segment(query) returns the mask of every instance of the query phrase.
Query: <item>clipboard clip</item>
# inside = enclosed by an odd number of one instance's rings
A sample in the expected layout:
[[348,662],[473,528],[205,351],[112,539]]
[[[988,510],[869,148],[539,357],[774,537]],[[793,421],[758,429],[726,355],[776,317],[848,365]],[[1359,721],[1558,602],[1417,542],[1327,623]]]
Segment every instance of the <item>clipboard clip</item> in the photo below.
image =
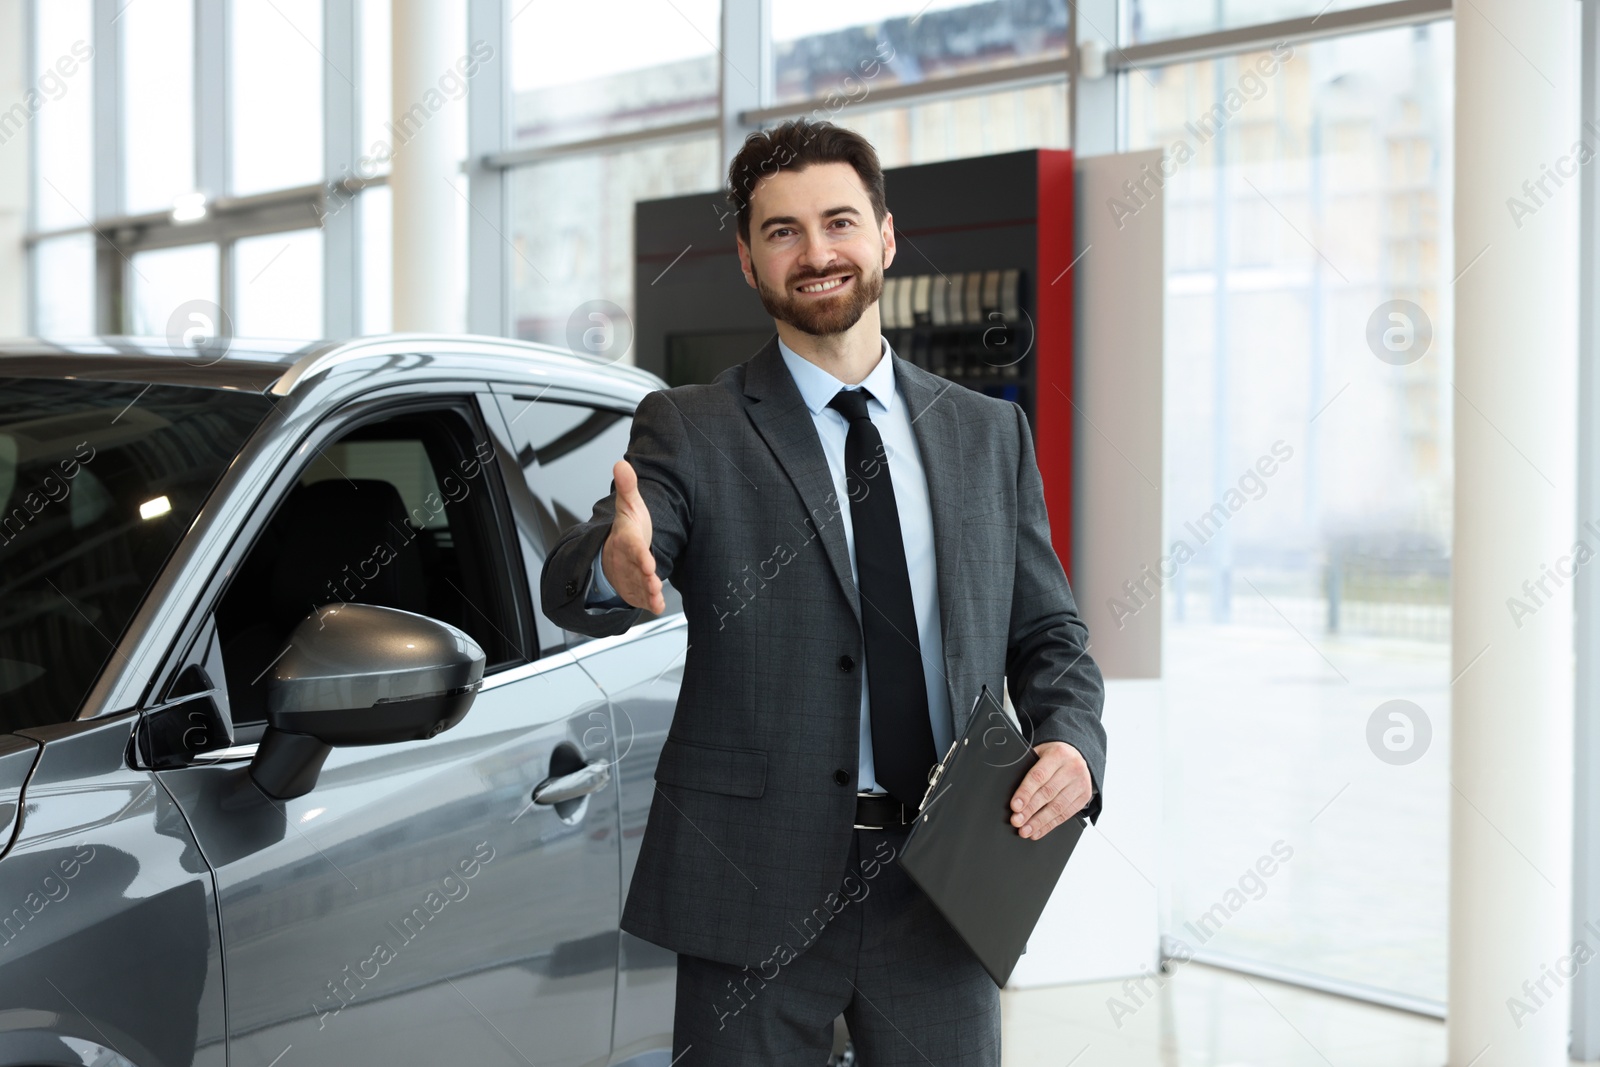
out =
[[[917,809],[919,813],[926,808],[936,788],[939,781],[958,747],[966,741],[965,736],[953,739],[943,758],[929,770],[928,787]],[[987,695],[987,686],[983,685],[974,703],[972,713],[975,714],[978,707]]]

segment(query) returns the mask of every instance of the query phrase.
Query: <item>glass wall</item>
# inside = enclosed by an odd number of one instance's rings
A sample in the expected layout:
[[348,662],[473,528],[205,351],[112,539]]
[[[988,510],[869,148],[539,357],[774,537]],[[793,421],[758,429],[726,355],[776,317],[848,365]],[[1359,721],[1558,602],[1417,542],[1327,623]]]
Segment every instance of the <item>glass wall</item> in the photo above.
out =
[[[320,180],[324,173],[322,105],[324,68],[330,66],[324,59],[322,0],[236,0],[230,5],[229,100],[231,107],[231,193],[243,195],[308,184]],[[334,68],[328,76],[349,81],[350,73]]]
[[[720,0],[675,0],[669,3],[639,3],[635,0],[591,0],[583,4],[551,4],[509,0],[512,67],[508,141],[511,147],[544,146],[607,135],[639,131],[685,121],[716,117],[719,105]],[[594,47],[576,42],[598,42]]]
[[775,103],[823,98],[836,93],[854,101],[868,98],[875,87],[933,82],[942,77],[991,70],[1039,60],[1064,58],[1067,52],[1068,16],[1066,3],[1041,3],[1036,0],[867,0],[844,4],[822,4],[798,0],[772,0],[772,42]]
[[[214,307],[220,303],[219,281],[220,251],[216,244],[198,244],[135,253],[130,262],[131,282],[129,289],[131,333],[138,336],[165,338],[180,344],[188,331],[196,329],[208,337],[217,336]],[[191,306],[198,301],[207,302],[211,307]]]
[[1360,7],[1372,0],[1125,0],[1124,16],[1129,26],[1123,43],[1142,43],[1302,17],[1316,19],[1329,12]]
[[[626,151],[566,157],[518,168],[509,175],[510,224],[508,246],[515,337],[567,347],[572,316],[586,314],[586,304],[604,299],[633,316],[633,206],[640,200],[715,190],[720,184],[718,142],[713,135],[646,143]],[[633,363],[632,352],[616,353],[618,361]]]
[[323,307],[322,232],[316,228],[284,233],[276,233],[238,240],[234,245],[234,330],[239,336],[312,340],[323,336]]
[[844,107],[823,117],[860,133],[872,143],[884,168],[896,167],[1008,152],[1031,148],[1067,148],[1069,140],[1069,94],[1064,80],[1056,83],[886,107]]
[[33,273],[35,280],[33,291],[34,315],[40,334],[60,336],[86,336],[94,334],[95,250],[93,236],[87,232],[40,241],[33,249]]
[[[1451,506],[1451,237],[1452,29],[1446,22],[1289,46],[1129,75],[1130,142],[1167,151],[1166,512],[1171,556],[1192,552],[1164,585],[1171,910],[1167,929],[1189,946],[1439,1001],[1445,997]],[[1281,839],[1294,853],[1268,894],[1231,915],[1213,906],[1262,852]]]
[[190,0],[141,0],[124,8],[119,19],[122,37],[124,194],[123,210],[131,214],[171,211],[179,196],[196,191],[195,114],[195,43],[194,6]]
[[[36,154],[33,188],[34,226],[43,231],[83,225],[94,213],[92,118],[94,91],[92,31],[89,0],[58,0],[37,11],[34,52],[41,102],[32,119]],[[27,134],[26,126],[17,120],[17,107],[0,115],[0,145]]]

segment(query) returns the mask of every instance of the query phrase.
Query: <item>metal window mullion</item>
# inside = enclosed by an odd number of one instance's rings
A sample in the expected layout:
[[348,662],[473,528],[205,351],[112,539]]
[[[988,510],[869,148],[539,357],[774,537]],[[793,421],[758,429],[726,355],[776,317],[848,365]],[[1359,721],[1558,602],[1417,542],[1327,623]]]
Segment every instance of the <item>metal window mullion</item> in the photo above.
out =
[[729,165],[748,135],[761,129],[762,116],[773,96],[773,79],[771,67],[770,0],[723,0],[720,21],[719,92],[720,144],[723,170]]
[[213,200],[231,193],[231,145],[228,135],[231,125],[229,110],[230,74],[228,28],[231,17],[231,0],[196,0],[194,7],[194,98],[195,163],[194,188]]
[[1125,116],[1121,107],[1120,76],[1108,63],[1106,73],[1096,78],[1082,77],[1082,51],[1086,43],[1097,44],[1114,56],[1119,43],[1115,36],[1106,41],[1102,34],[1118,34],[1121,23],[1117,0],[1081,0],[1070,7],[1070,28],[1073,45],[1072,60],[1069,65],[1071,122],[1069,144],[1076,157],[1085,157],[1116,153],[1125,139]]
[[[38,206],[40,181],[37,124],[29,121],[25,139],[27,183],[24,201],[24,234],[39,230]],[[23,247],[22,319],[24,333],[36,337],[39,333],[38,302],[37,297],[38,243],[25,241]],[[37,85],[38,32],[37,5],[43,0],[26,0],[21,11],[22,80],[25,87]]]
[[[1027,88],[1039,85],[1059,84],[1071,72],[1069,59],[1056,57],[1003,67],[935,78],[926,81],[880,87],[873,90],[869,101],[855,106],[859,111],[894,105],[914,105],[937,100]],[[746,111],[739,117],[750,130],[791,117],[822,112],[837,112],[850,104],[838,92]]]
[[[1590,942],[1587,924],[1600,918],[1600,658],[1600,573],[1594,568],[1580,568],[1575,576],[1575,652],[1573,941]],[[1595,299],[1600,292],[1600,178],[1593,167],[1584,167],[1579,176],[1579,258],[1578,521],[1594,518],[1600,505],[1600,351],[1600,312]],[[1582,0],[1579,107],[1582,141],[1587,144],[1600,118],[1600,0]],[[1591,968],[1580,968],[1572,981],[1570,1054],[1576,1060],[1600,1060],[1600,979]],[[1586,543],[1588,536],[1579,528],[1573,535]]]
[[511,231],[505,171],[494,162],[504,149],[510,93],[510,65],[507,59],[509,16],[505,0],[468,0],[468,48],[481,39],[493,52],[469,83],[467,98],[468,157],[466,163],[469,204],[467,215],[467,328],[470,333],[503,336],[510,333],[509,273],[502,234]]
[[1397,0],[1389,2],[1163,40],[1145,44],[1132,44],[1112,49],[1108,57],[1109,69],[1118,70],[1152,67],[1266,49],[1279,42],[1298,43],[1452,18],[1454,0]]
[[356,176],[360,122],[358,89],[362,64],[358,0],[323,0],[323,147],[324,163],[320,205],[314,203],[312,215],[319,219],[323,237],[323,336],[346,339],[366,329],[361,320],[362,296],[360,212],[356,203],[357,194],[346,182]]
[[[232,0],[194,0],[194,153],[195,165],[194,188],[212,202],[231,193],[232,159],[230,97],[229,27]],[[230,336],[237,313],[235,300],[231,241],[218,243],[217,305],[223,310],[216,329]]]
[[123,52],[119,0],[92,0],[92,30],[94,51],[92,137],[93,192],[90,213],[98,231],[95,243],[95,327],[102,334],[124,333],[128,326],[124,316],[130,268],[112,242],[116,234],[106,232],[100,221],[123,215],[125,147],[123,124]]

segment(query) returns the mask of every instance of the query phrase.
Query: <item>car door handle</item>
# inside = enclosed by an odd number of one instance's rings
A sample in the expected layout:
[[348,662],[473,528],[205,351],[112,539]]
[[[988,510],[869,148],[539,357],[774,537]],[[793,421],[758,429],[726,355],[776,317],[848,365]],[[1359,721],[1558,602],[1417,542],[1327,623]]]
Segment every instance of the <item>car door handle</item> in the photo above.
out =
[[590,762],[583,767],[568,774],[547,779],[535,788],[532,798],[534,803],[551,805],[575,799],[598,791],[608,785],[611,778],[610,763],[603,759]]

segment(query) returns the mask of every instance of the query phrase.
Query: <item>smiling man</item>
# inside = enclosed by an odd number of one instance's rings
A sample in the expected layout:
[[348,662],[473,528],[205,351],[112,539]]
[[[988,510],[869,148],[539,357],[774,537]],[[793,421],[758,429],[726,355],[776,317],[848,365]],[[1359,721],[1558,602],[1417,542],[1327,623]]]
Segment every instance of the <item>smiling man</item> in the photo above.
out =
[[896,861],[936,761],[964,728],[980,688],[1007,689],[1039,759],[1012,798],[1014,832],[1036,839],[1080,811],[1098,818],[1105,754],[1102,680],[1051,537],[1030,429],[1020,406],[953,385],[899,358],[881,334],[878,300],[897,246],[876,151],[855,132],[801,119],[749,137],[728,170],[741,270],[775,324],[777,335],[750,359],[708,383],[652,392],[638,407],[626,456],[615,465],[613,490],[551,550],[541,580],[543,608],[561,626],[600,637],[665,609],[664,580],[682,594],[689,638],[679,702],[656,769],[656,791],[621,928],[679,953],[674,1051],[678,1067],[826,1063],[834,1017],[843,1012],[861,1060],[873,1066],[1000,1064],[999,991],[975,958]]

